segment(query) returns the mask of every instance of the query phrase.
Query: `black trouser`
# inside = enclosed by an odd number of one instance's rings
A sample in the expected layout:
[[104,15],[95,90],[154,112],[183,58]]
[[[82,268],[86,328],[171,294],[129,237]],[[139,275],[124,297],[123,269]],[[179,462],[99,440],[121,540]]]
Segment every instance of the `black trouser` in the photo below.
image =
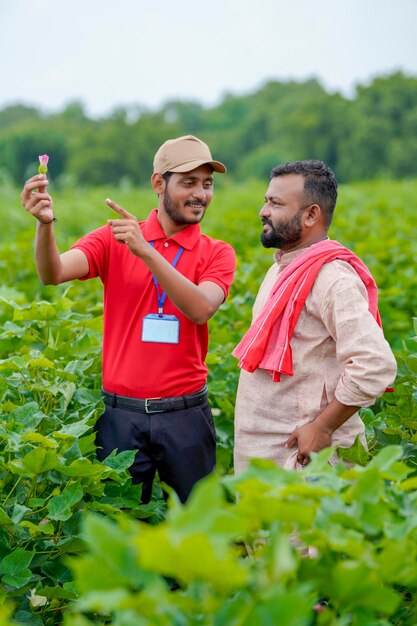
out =
[[208,402],[204,401],[200,406],[173,411],[149,414],[134,410],[106,405],[105,411],[96,424],[96,443],[98,447],[97,453],[99,460],[103,460],[115,449],[120,452],[133,449],[138,451],[130,470],[134,484],[143,483],[142,502],[149,502],[152,491],[152,484],[157,470],[160,479],[175,490],[182,503],[186,500],[194,484],[213,470],[215,466],[215,432],[211,410]]

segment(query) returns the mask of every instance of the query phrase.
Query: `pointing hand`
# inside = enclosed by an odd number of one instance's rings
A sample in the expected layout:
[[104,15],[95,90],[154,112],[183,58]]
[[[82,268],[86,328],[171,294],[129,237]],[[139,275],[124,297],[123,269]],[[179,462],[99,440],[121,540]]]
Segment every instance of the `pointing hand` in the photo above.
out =
[[119,215],[121,219],[108,220],[108,224],[111,226],[113,234],[116,240],[121,243],[125,243],[129,248],[131,252],[140,257],[141,255],[149,246],[142,234],[137,218],[122,207],[110,199],[106,199],[106,204],[111,208]]

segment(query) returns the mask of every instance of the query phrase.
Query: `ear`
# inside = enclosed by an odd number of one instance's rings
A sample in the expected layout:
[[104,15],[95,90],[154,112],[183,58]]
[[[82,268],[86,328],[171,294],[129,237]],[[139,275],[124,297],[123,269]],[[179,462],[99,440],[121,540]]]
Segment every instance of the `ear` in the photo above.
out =
[[304,215],[304,223],[306,227],[310,228],[314,226],[318,223],[323,219],[323,215],[320,207],[316,204],[312,204],[312,205],[306,208]]
[[155,192],[159,195],[164,192],[165,186],[165,181],[160,173],[153,173],[151,179],[151,183],[153,188]]

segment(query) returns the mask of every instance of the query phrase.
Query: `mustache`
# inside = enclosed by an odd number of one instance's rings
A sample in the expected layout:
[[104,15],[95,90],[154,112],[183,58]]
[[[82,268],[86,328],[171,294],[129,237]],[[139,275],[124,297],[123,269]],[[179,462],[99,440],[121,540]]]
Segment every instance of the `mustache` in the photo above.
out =
[[271,220],[267,219],[269,218],[263,217],[261,218],[262,224],[266,224],[270,226],[271,227],[273,226]]

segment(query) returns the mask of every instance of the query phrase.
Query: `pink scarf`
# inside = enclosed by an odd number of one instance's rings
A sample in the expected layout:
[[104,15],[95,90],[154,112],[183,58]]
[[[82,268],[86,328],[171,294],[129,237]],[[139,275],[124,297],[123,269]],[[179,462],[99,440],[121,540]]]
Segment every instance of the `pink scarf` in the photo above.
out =
[[232,354],[239,359],[239,367],[252,373],[258,367],[268,371],[275,382],[279,382],[280,374],[293,375],[292,353],[290,343],[298,318],[319,271],[325,263],[338,259],[348,262],[355,270],[363,282],[368,292],[369,310],[381,328],[381,320],[378,310],[378,300],[376,284],[366,265],[351,251],[335,241],[325,240],[309,247],[280,273],[266,303],[257,319],[252,324]]

